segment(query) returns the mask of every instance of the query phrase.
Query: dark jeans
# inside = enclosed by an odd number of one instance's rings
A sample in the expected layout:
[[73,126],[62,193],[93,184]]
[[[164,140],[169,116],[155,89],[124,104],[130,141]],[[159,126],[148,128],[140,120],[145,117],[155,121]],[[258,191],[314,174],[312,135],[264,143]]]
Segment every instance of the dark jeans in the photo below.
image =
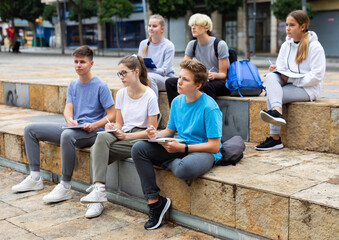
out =
[[[210,96],[214,99],[218,96],[228,96],[230,95],[230,91],[225,87],[226,80],[215,79],[217,80],[208,81],[201,89],[203,92]],[[177,86],[178,78],[168,78],[165,83],[168,99],[169,104],[171,107],[171,103],[174,98],[179,95],[177,91]]]
[[215,162],[213,154],[204,152],[195,152],[187,154],[183,153],[168,153],[159,143],[150,143],[146,141],[141,141],[134,144],[132,148],[131,154],[141,181],[142,188],[146,199],[158,197],[160,190],[156,183],[156,178],[153,164],[160,166],[167,170],[171,170],[176,177],[185,181],[194,179],[204,174],[212,168]]

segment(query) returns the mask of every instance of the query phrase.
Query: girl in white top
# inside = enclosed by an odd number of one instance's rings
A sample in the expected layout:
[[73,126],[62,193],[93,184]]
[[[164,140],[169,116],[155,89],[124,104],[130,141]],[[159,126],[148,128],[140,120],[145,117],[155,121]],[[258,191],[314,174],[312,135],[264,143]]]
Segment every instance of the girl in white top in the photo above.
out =
[[[270,73],[266,77],[267,103],[268,111],[264,110],[260,112],[260,116],[263,121],[270,123],[270,137],[265,141],[256,147],[257,150],[267,150],[284,148],[280,138],[280,127],[287,124],[282,114],[282,104],[298,101],[314,101],[319,95],[322,85],[326,67],[326,63],[325,54],[323,48],[318,40],[316,33],[312,31],[308,31],[309,19],[306,13],[300,10],[292,11],[287,17],[286,22],[286,40],[281,47],[277,60],[276,65],[271,65],[269,68]],[[301,74],[304,76],[297,78],[292,78],[274,71],[277,71]]]
[[174,44],[163,36],[165,29],[165,22],[163,17],[159,15],[152,15],[149,20],[148,28],[149,38],[142,41],[139,46],[138,54],[146,58],[151,58],[156,66],[156,68],[147,68],[148,73],[148,77],[151,82],[151,87],[158,97],[158,91],[166,91],[165,84],[166,79],[170,77],[174,77],[174,73],[173,62],[175,50]]
[[123,58],[119,63],[118,68],[119,72],[117,73],[122,82],[125,87],[118,91],[116,99],[116,119],[115,123],[108,122],[105,127],[105,131],[114,131],[99,133],[91,150],[91,162],[93,174],[93,179],[94,185],[90,186],[93,190],[90,194],[80,199],[81,203],[89,203],[86,217],[90,218],[99,216],[102,212],[104,208],[102,203],[107,201],[105,190],[106,174],[107,168],[109,164],[117,160],[122,160],[131,157],[132,139],[147,138],[146,128],[152,125],[157,127],[157,117],[159,110],[156,96],[152,89],[148,86],[147,72],[145,64],[140,56],[132,55]]

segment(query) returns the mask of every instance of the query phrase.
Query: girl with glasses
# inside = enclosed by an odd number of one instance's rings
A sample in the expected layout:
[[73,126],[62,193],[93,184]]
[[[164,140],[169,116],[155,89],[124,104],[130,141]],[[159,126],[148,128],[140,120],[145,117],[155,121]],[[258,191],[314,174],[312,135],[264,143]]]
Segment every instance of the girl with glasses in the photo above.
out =
[[147,68],[148,73],[148,77],[151,82],[151,87],[158,97],[158,91],[166,91],[165,84],[166,79],[170,77],[174,77],[173,59],[174,59],[175,48],[173,43],[164,37],[165,26],[165,22],[163,17],[159,15],[152,15],[149,20],[148,28],[149,38],[144,40],[140,42],[138,53],[141,56],[145,58],[151,58],[156,68],[150,67]]
[[[256,147],[256,150],[266,150],[279,149],[283,148],[280,136],[280,127],[287,124],[282,114],[282,105],[290,102],[301,101],[303,102],[316,100],[319,95],[322,85],[326,67],[326,62],[324,50],[319,41],[316,33],[312,31],[308,31],[309,23],[309,19],[306,13],[300,10],[295,10],[288,15],[286,19],[286,40],[282,45],[278,55],[276,65],[270,65],[269,69],[270,73],[266,77],[267,105],[268,111],[264,110],[260,112],[260,116],[263,121],[270,123],[270,137]],[[296,73],[300,76],[288,77],[290,73]],[[287,75],[280,74],[283,72]]]
[[147,138],[146,128],[152,125],[157,127],[157,117],[159,110],[156,96],[153,90],[148,86],[149,82],[147,76],[147,70],[142,58],[140,56],[132,55],[123,58],[118,65],[118,75],[123,83],[124,87],[117,92],[116,101],[116,123],[108,122],[105,127],[106,132],[99,133],[91,150],[91,163],[93,174],[93,179],[92,192],[79,200],[83,203],[89,203],[86,218],[92,218],[101,215],[104,208],[103,203],[107,201],[105,189],[106,175],[107,168],[109,164],[117,160],[122,160],[131,157],[131,149],[133,145],[133,139]]

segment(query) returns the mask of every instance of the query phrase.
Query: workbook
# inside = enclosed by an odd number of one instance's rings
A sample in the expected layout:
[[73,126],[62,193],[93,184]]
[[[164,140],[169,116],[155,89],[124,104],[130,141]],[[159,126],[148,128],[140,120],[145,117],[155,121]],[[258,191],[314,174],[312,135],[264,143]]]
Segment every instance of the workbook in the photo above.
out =
[[147,68],[157,68],[152,59],[150,58],[143,58],[145,64]]

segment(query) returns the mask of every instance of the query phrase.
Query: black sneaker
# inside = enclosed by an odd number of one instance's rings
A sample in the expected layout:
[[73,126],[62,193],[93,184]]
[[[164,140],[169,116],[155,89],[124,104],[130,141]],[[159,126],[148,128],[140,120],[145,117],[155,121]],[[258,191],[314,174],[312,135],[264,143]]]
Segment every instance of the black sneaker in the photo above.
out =
[[260,111],[260,118],[264,121],[273,124],[273,125],[282,126],[286,124],[286,122],[282,114],[281,114],[276,110],[269,110],[267,111],[264,110]]
[[160,196],[159,197],[159,201],[155,203],[151,204],[148,205],[149,209],[149,220],[145,223],[144,228],[150,230],[155,229],[159,227],[166,212],[169,208],[171,204],[171,200],[168,198],[164,198]]
[[271,137],[267,138],[266,139],[266,140],[255,147],[256,150],[263,151],[268,150],[279,149],[283,148],[283,144],[281,142],[281,138],[278,139],[280,140],[275,140]]

